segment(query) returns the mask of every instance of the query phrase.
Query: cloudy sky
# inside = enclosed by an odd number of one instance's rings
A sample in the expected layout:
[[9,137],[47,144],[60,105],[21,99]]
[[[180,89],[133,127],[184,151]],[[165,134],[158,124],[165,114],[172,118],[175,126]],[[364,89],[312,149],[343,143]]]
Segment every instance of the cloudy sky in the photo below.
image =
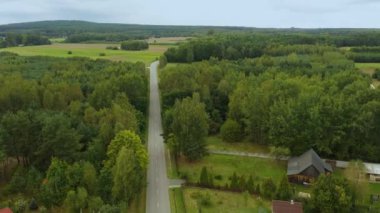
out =
[[300,27],[309,28],[332,27],[357,27],[380,28],[380,0],[264,0],[179,0],[57,0],[0,0],[0,24],[42,20],[83,20],[99,22],[126,23],[172,25],[210,25],[233,26],[272,27]]

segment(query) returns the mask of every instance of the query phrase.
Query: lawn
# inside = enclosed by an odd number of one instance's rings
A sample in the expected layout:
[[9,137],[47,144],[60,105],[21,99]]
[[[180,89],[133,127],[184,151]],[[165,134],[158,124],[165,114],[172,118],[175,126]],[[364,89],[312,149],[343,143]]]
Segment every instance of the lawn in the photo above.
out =
[[370,189],[370,193],[373,194],[380,194],[380,183],[370,183],[369,187]]
[[228,142],[224,142],[219,136],[211,136],[207,138],[208,149],[211,150],[235,151],[242,152],[263,153],[269,153],[270,151],[268,146],[260,145],[248,142],[236,142],[232,143]]
[[229,183],[229,178],[235,171],[238,176],[244,175],[247,179],[251,174],[255,179],[255,181],[259,181],[265,178],[271,177],[277,184],[281,178],[286,172],[286,162],[279,162],[274,160],[249,157],[234,156],[226,155],[211,154],[205,157],[201,160],[197,162],[189,162],[182,158],[178,160],[178,168],[181,177],[186,176],[191,183],[195,183],[199,181],[200,174],[201,170],[204,166],[215,176],[219,175],[222,177],[218,179],[214,179],[214,184],[221,186],[225,186],[226,183]]
[[[207,189],[193,188],[183,188],[183,194],[185,203],[186,211],[188,213],[196,213],[201,212],[216,213],[245,212],[270,212],[270,202],[266,201],[261,201],[258,197],[249,195],[245,195],[242,193],[237,193],[220,191]],[[198,209],[201,208],[201,211]]]
[[[118,46],[118,44],[82,44],[60,43],[54,43],[51,45],[34,46],[16,47],[12,47],[8,48],[0,49],[0,51],[7,51],[16,53],[23,56],[33,56],[40,55],[44,56],[63,57],[88,57],[94,59],[100,58],[105,59],[116,61],[127,61],[134,62],[141,61],[145,63],[148,63],[153,61],[161,55],[169,47],[164,45],[152,45],[148,50],[138,51],[111,50],[106,49],[107,46]],[[100,56],[99,53],[104,53],[106,56]],[[68,54],[68,50],[72,52],[72,54]]]

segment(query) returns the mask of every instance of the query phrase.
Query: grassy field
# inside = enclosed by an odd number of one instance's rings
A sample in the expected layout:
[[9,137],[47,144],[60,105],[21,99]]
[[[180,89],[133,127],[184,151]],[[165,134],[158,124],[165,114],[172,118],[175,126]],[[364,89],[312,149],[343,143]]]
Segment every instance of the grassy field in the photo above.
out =
[[61,38],[63,37],[59,38],[50,38],[49,40],[53,43],[63,43],[65,40],[65,38]]
[[[356,68],[360,69],[361,71],[362,72],[371,76],[372,76],[373,72],[374,74],[375,69],[380,69],[380,63],[355,63]],[[379,87],[380,85],[380,81],[378,80],[373,79],[373,83],[375,87]]]
[[[188,213],[196,213],[200,212],[215,213],[246,212],[270,212],[270,203],[267,201],[262,201],[258,198],[253,196],[247,195],[240,193],[227,192],[207,189],[191,188],[183,188],[183,195],[185,203],[186,211]],[[201,208],[201,211],[198,209]]]
[[185,205],[183,195],[183,189],[181,188],[177,188],[173,189],[169,189],[170,202],[171,210],[172,213],[186,213],[186,209],[184,205]]
[[218,175],[222,176],[221,180],[214,179],[214,184],[222,186],[229,182],[229,178],[235,171],[238,176],[243,175],[248,178],[251,174],[257,181],[270,177],[277,183],[286,172],[286,167],[285,162],[278,162],[274,160],[257,158],[225,155],[210,154],[210,155],[205,157],[201,160],[195,163],[189,162],[184,159],[179,159],[179,169],[180,175],[184,175],[187,176],[190,182],[195,183],[199,181],[200,174],[201,170],[204,166],[208,168],[209,172],[210,170],[214,176]]
[[269,153],[270,151],[268,146],[261,145],[255,144],[248,142],[236,142],[234,143],[224,142],[220,137],[216,136],[211,136],[207,138],[208,149],[211,150],[235,151],[244,152],[249,152],[256,153],[254,152],[263,153]]
[[192,37],[166,37],[156,38],[152,37],[147,40],[149,44],[162,44],[173,45],[177,44],[181,42],[183,42],[191,38]]
[[[169,47],[164,45],[154,45],[150,46],[149,50],[139,51],[110,50],[105,49],[108,46],[118,46],[118,44],[84,44],[54,43],[51,45],[33,46],[19,47],[15,47],[0,49],[0,51],[7,51],[16,53],[23,56],[33,56],[40,55],[44,56],[63,57],[88,57],[94,59],[100,58],[105,59],[116,61],[127,61],[134,62],[141,61],[147,63],[153,61],[163,53]],[[106,56],[100,56],[99,53],[104,53]],[[72,54],[68,54],[68,51],[72,51]]]

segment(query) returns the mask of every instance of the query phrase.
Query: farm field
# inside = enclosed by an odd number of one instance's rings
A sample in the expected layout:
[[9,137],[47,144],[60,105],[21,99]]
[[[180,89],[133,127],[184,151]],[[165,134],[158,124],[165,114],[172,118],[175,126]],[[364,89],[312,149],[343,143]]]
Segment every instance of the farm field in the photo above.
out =
[[186,211],[188,213],[199,213],[201,208],[201,212],[216,213],[245,212],[270,212],[270,202],[261,200],[261,199],[255,196],[247,195],[242,194],[244,193],[237,193],[220,191],[208,189],[192,188],[183,188],[183,195],[185,203]]
[[[142,61],[146,63],[153,61],[163,53],[168,47],[164,45],[154,45],[150,46],[149,50],[139,51],[112,50],[107,50],[106,47],[109,46],[117,46],[120,44],[83,44],[61,43],[54,43],[51,45],[34,46],[16,47],[12,47],[8,48],[0,49],[0,51],[7,51],[16,53],[22,56],[35,56],[39,55],[43,56],[64,57],[88,57],[94,59],[107,59],[115,61],[124,61],[133,62]],[[99,53],[104,53],[106,56],[100,56]],[[68,54],[68,50],[72,52],[72,54]]]

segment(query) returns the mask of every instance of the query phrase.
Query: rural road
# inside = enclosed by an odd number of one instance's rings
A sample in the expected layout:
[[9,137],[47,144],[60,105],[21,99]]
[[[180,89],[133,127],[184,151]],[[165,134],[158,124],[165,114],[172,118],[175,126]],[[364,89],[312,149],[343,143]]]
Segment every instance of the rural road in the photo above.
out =
[[165,152],[163,140],[161,135],[162,131],[161,114],[160,102],[158,84],[157,68],[159,63],[156,61],[151,64],[150,69],[150,95],[149,118],[148,152],[149,156],[148,174],[147,179],[148,183],[147,187],[146,210],[147,213],[170,213],[169,188],[169,183],[166,171]]

